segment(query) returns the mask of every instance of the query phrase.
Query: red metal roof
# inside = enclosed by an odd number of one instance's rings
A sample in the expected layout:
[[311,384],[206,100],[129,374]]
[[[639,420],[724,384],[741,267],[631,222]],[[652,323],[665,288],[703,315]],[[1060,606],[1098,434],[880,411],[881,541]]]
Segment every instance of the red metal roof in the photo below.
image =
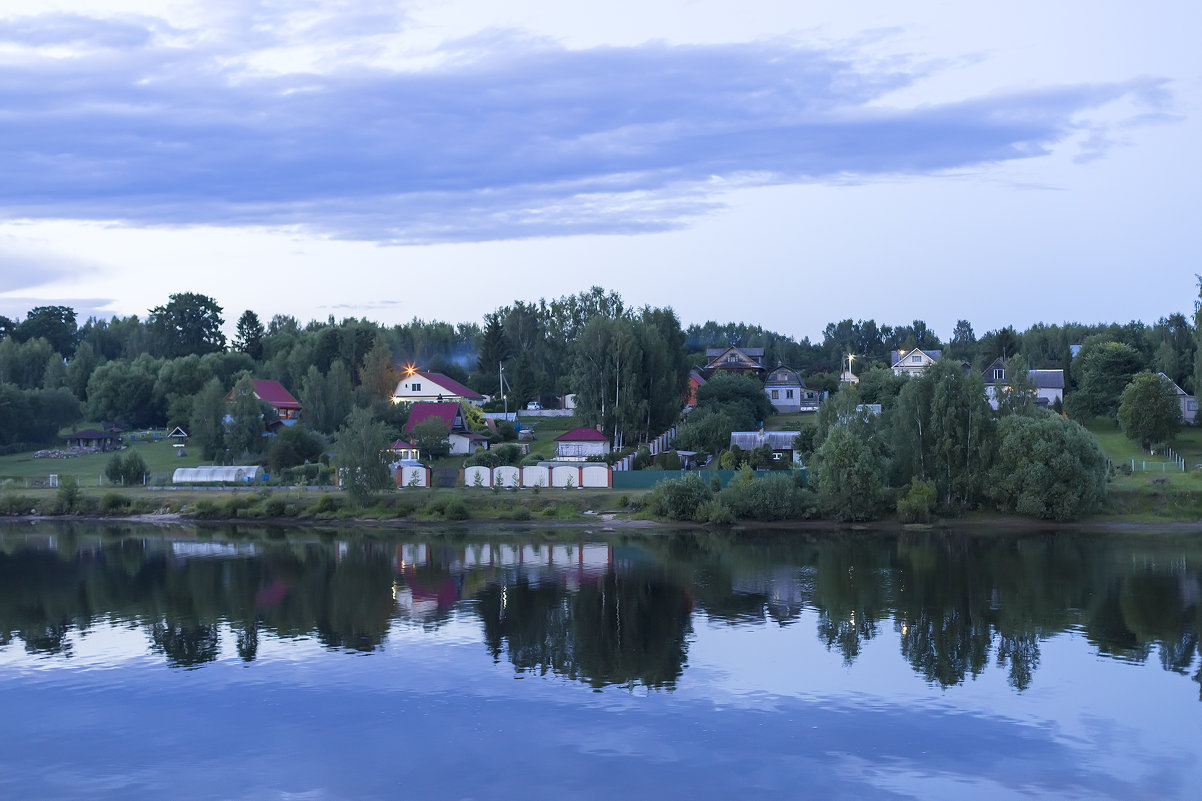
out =
[[[257,398],[270,404],[275,408],[284,409],[300,409],[301,405],[279,382],[272,380],[252,379],[253,388]],[[226,396],[226,401],[231,401],[233,397],[233,389]]]
[[555,438],[555,441],[577,441],[608,442],[608,437],[592,428],[582,427],[567,432]]
[[483,400],[484,396],[443,374],[423,372],[420,371],[415,374],[448,390],[451,394],[471,400]]
[[453,428],[456,415],[459,413],[459,404],[454,402],[435,403],[420,403],[414,404],[405,427],[406,433],[411,432],[414,425],[430,418],[437,418],[443,420],[447,425],[449,429]]

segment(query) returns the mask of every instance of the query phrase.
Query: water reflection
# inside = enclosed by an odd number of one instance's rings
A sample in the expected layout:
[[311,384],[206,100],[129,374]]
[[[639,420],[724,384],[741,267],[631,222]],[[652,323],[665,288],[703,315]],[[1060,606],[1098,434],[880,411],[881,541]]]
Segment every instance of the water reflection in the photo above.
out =
[[1038,681],[1042,643],[1063,631],[1081,631],[1096,654],[1188,675],[1202,686],[1202,669],[1197,667],[1202,616],[1202,546],[1186,539],[1065,534],[985,537],[940,534],[727,536],[711,534],[542,541],[538,534],[398,541],[348,532],[321,537],[304,532],[191,529],[166,533],[134,527],[65,526],[6,529],[0,535],[0,649],[20,644],[28,653],[69,660],[74,636],[113,622],[144,631],[148,650],[173,667],[193,669],[221,659],[224,645],[246,662],[257,660],[262,638],[312,637],[330,649],[371,652],[385,644],[396,626],[435,631],[455,620],[475,620],[484,649],[520,673],[553,674],[597,687],[616,685],[674,689],[685,672],[693,626],[790,626],[813,619],[820,642],[849,666],[863,657],[864,645],[886,631],[894,631],[904,664],[931,684],[949,688],[996,666],[1019,692]]

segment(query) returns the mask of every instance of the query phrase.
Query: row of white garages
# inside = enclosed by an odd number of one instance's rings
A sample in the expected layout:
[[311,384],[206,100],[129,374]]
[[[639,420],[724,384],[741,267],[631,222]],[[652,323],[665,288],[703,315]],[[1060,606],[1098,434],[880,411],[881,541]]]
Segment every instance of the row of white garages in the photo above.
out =
[[504,487],[508,488],[557,487],[607,488],[612,485],[612,473],[609,467],[602,464],[590,463],[581,465],[533,465],[520,468],[511,466],[491,468],[476,466],[465,468],[464,481],[466,487]]

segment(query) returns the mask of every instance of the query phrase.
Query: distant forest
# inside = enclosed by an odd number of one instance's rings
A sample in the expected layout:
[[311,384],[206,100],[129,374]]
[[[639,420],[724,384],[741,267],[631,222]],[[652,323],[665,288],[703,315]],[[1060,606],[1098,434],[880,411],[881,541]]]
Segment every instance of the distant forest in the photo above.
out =
[[1162,371],[1190,393],[1196,388],[1197,320],[1177,312],[1153,322],[1036,324],[1022,331],[1009,327],[977,333],[970,320],[961,320],[943,337],[920,320],[895,325],[848,319],[827,324],[820,342],[794,338],[747,322],[682,325],[671,308],[629,307],[616,292],[597,288],[552,300],[515,301],[486,315],[480,323],[412,322],[388,327],[359,318],[302,321],[282,314],[263,322],[252,309],[240,313],[232,342],[223,333],[227,312],[212,298],[191,292],[173,295],[146,315],[79,321],[70,306],[38,306],[16,321],[0,316],[0,448],[50,441],[62,427],[81,421],[120,421],[132,427],[190,425],[197,397],[213,381],[227,392],[241,375],[278,380],[302,401],[305,422],[320,432],[333,433],[354,407],[370,408],[395,430],[403,421],[387,401],[404,366],[445,374],[489,396],[499,395],[502,370],[510,409],[549,395],[576,393],[581,417],[631,443],[657,434],[677,419],[689,369],[704,363],[706,347],[764,347],[764,365],[797,368],[811,388],[835,391],[844,358],[854,353],[856,372],[888,366],[891,351],[916,347],[943,350],[943,356],[983,368],[997,357],[1023,356],[1029,369],[1067,367],[1072,346],[1114,340],[1138,352],[1141,369]]

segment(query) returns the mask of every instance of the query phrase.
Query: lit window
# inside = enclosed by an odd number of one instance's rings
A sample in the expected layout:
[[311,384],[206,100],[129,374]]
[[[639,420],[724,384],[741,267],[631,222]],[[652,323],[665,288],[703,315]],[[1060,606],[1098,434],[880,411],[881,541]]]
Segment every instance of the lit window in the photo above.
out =
[[912,364],[913,363],[921,363],[921,355],[916,354],[911,357]]

